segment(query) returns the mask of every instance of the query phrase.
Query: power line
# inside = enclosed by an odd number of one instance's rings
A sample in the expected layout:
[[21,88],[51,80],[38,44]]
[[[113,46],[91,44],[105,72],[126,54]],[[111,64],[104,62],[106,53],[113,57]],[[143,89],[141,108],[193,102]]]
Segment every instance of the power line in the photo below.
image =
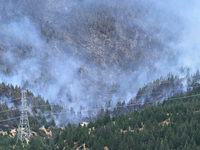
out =
[[[7,110],[1,111],[0,110],[0,114],[4,112],[12,111],[13,110],[12,108]],[[18,109],[13,109],[15,110],[16,110]]]
[[[21,98],[11,99],[13,100],[10,100],[5,98],[1,99],[3,98],[0,99],[5,101],[3,102],[9,102],[16,101],[20,101]],[[28,98],[34,98],[32,97],[25,97]]]
[[[139,96],[151,94],[152,95],[160,93],[161,95],[163,93],[164,94],[163,92],[155,92],[151,93],[147,93],[149,94],[143,93],[145,94],[139,94],[135,96]],[[165,94],[170,93],[168,92],[179,91],[184,91],[181,89],[177,90],[172,90],[166,91],[166,93]],[[17,98],[15,99],[10,100],[8,101],[4,101],[6,102],[15,101],[20,99],[22,98]],[[46,106],[50,106],[48,105],[36,105],[31,108],[37,107]],[[11,109],[9,110],[0,111],[0,113],[11,111],[13,110]],[[117,97],[118,99],[122,98],[120,99],[126,98],[128,97]],[[87,100],[91,102],[94,101],[100,101],[98,100]],[[79,102],[70,102],[72,103],[79,104],[80,106]],[[193,88],[198,87],[200,87],[200,86],[193,86]],[[30,97],[25,97],[28,98],[35,98],[32,96]],[[87,102],[85,101],[84,101],[82,102]],[[16,110],[15,108],[14,110]]]
[[[146,86],[149,87],[150,87],[156,84],[156,79],[153,81],[151,81],[145,85],[145,84],[142,86],[133,86],[125,88],[124,90],[129,89],[134,89],[135,90],[133,87],[141,88]],[[186,76],[185,78],[181,78],[181,79],[178,78],[176,82],[174,77],[174,81],[163,81],[159,81],[159,85],[161,85],[167,83],[171,83],[175,82],[174,83],[178,82],[182,79],[186,79]],[[196,78],[195,80],[200,79],[200,78]],[[48,87],[51,85],[47,85]],[[159,79],[158,77],[157,79]],[[164,78],[164,77],[163,76],[163,78]],[[166,76],[166,78],[167,78],[167,77]],[[169,78],[169,77],[168,76],[168,78]]]
[[[166,99],[166,101],[171,100],[181,99],[191,97],[200,96],[200,94],[193,94],[195,95],[185,96],[177,98]],[[120,107],[137,106],[140,106],[138,105],[143,104],[145,103],[139,103],[135,104],[129,104],[122,106],[116,106],[112,109]],[[68,112],[64,111],[63,112],[55,113],[50,113],[42,114],[43,116],[46,115],[52,115],[66,113]],[[12,118],[7,119],[3,120],[0,120],[0,122],[2,122],[14,119],[19,118],[21,117],[14,117]],[[94,110],[101,110],[104,108],[100,109],[94,109],[84,110],[80,110],[81,112],[84,111],[89,112],[87,111]],[[151,102],[146,102],[145,104],[154,104]],[[31,115],[26,115],[29,116],[33,116]]]
[[[5,97],[4,100],[5,102],[5,98],[7,101],[6,102],[18,101],[18,100],[22,98],[11,99],[13,100],[7,100]],[[178,82],[176,81],[161,81],[160,84],[161,86],[164,82],[165,83]],[[144,88],[146,85],[148,89],[148,87],[153,87],[155,83],[149,83],[149,86],[148,84],[143,86]],[[162,92],[154,92],[150,94],[153,95],[157,93],[164,93]],[[148,95],[146,93],[137,95],[136,96]],[[131,89],[129,90],[133,89],[133,87],[128,87],[125,89],[123,90],[129,89]],[[175,91],[184,91],[181,89],[177,90]],[[28,97],[26,98],[35,98],[32,96]],[[140,86],[136,86],[141,88],[143,88]],[[200,86],[193,86],[196,87],[200,87]],[[174,90],[169,90],[171,91],[167,91],[170,92]],[[123,97],[119,97],[117,98],[121,98]],[[196,78],[199,79],[200,79],[200,78]]]
[[4,122],[10,120],[18,118],[20,118],[20,116],[16,117],[15,117],[3,120],[0,120],[0,122]]
[[[161,92],[157,92],[149,93],[150,95],[159,94],[157,93],[163,94],[161,93],[166,94],[170,92],[177,91],[184,91],[181,89],[179,90],[172,90],[166,91],[166,93]],[[50,106],[48,105],[33,105],[32,108],[46,106]],[[88,102],[89,101],[90,102],[95,101],[96,102],[100,101],[100,99],[98,100],[94,100],[82,101],[84,102]],[[0,113],[11,111],[13,110],[11,109],[8,110],[0,111]],[[143,94],[135,95],[138,96],[149,95],[145,93]],[[116,97],[119,99],[128,98],[126,97]],[[79,102],[71,102],[69,103],[79,104],[80,106]],[[13,99],[15,100],[11,100],[14,101],[19,99]],[[200,86],[193,86],[196,87],[200,87]],[[16,110],[15,108],[14,110]],[[51,104],[50,105],[51,107]]]

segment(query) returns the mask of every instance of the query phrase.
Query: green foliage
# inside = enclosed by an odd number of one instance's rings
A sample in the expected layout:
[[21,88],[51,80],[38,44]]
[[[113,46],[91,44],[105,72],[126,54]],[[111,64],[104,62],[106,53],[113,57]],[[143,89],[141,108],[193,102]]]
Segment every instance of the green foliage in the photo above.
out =
[[55,127],[56,124],[53,118],[49,121],[49,126],[51,126]]
[[88,123],[88,128],[90,128],[94,127],[94,124],[91,120],[89,124]]
[[103,124],[106,125],[109,121],[110,123],[111,119],[109,115],[106,115],[103,119]]
[[56,148],[54,147],[56,146],[52,145],[52,142],[47,143],[47,141],[38,136],[34,137],[32,136],[30,140],[29,144],[26,149],[29,150],[50,150],[48,149],[52,150]]
[[[110,150],[120,149],[149,149],[197,149],[200,145],[200,127],[199,123],[200,117],[200,105],[199,98],[190,97],[184,98],[182,94],[171,97],[178,99],[173,101],[169,100],[170,101],[165,100],[163,103],[156,106],[147,107],[139,112],[134,112],[130,114],[126,115],[121,115],[112,119],[108,116],[106,116],[102,119],[98,119],[94,122],[89,122],[88,127],[74,126],[69,124],[61,134],[61,135],[56,137],[54,141],[56,145],[56,143],[66,140],[68,146],[72,148],[74,146],[73,142],[77,142],[77,146],[81,146],[84,142],[88,148],[93,149],[103,149],[106,145]],[[188,92],[186,96],[190,96],[194,93],[200,93],[200,88],[196,88],[189,92]],[[111,121],[115,120],[115,124]],[[91,131],[89,135],[89,127]],[[165,120],[168,124],[164,123]],[[95,130],[91,129],[94,127]]]
[[13,145],[15,144],[16,140],[16,138],[11,138],[7,135],[2,135],[4,134],[0,133],[0,149],[11,150]]
[[45,123],[45,127],[44,125],[45,129],[48,129],[49,126],[48,123]]
[[[184,97],[183,93],[174,96],[170,98],[175,100],[166,100],[162,103],[155,106],[147,107],[139,112],[135,111],[126,115],[123,114],[117,117],[111,119],[109,115],[105,115],[104,118],[89,123],[87,127],[80,125],[76,126],[69,123],[64,130],[56,127],[47,129],[52,131],[53,136],[53,140],[47,137],[45,133],[39,131],[39,126],[43,123],[48,126],[55,126],[55,122],[52,118],[48,123],[45,118],[46,117],[40,115],[33,117],[29,117],[32,130],[33,130],[39,133],[37,137],[32,137],[30,143],[23,148],[20,142],[16,145],[15,149],[52,149],[58,146],[58,149],[73,149],[74,146],[81,146],[85,143],[86,147],[90,149],[104,149],[105,146],[112,150],[131,149],[139,149],[144,150],[148,149],[152,150],[157,149],[189,149],[193,150],[199,149],[200,145],[200,98],[192,95],[196,94],[200,94],[200,87],[197,87],[190,91]],[[15,145],[16,137],[12,138],[6,135],[0,134],[0,149],[12,149],[12,145]],[[6,105],[1,107],[6,109]],[[123,105],[120,101],[119,105]],[[73,145],[75,141],[77,145]],[[45,137],[44,139],[40,137]]]
[[50,121],[45,123],[45,128],[48,129],[48,127],[52,126],[53,127],[57,126],[56,125],[56,124],[53,118],[50,120]]
[[[0,114],[0,120],[4,120],[20,116],[20,113],[19,108],[21,104],[21,99],[20,101],[21,93],[21,89],[20,87],[7,84],[7,86],[3,81],[0,85],[0,96],[4,97],[0,99],[0,111],[4,111],[4,112]],[[36,98],[31,92],[27,90],[27,101],[29,105],[32,105],[32,110],[34,114],[34,116],[30,116],[29,119],[30,126],[34,131],[38,131],[37,127],[38,128],[39,128],[47,123],[46,117],[42,115],[44,114],[42,113],[48,114],[46,113],[50,114],[47,118],[52,120],[49,121],[48,123],[48,127],[51,126],[55,127],[54,126],[56,125],[54,119],[53,119],[50,118],[52,117],[50,116],[53,110],[52,111],[51,104],[50,106],[48,99],[45,103],[45,101],[39,94]],[[11,120],[10,120],[0,123],[0,128],[5,128],[4,126],[5,124],[12,128],[18,128],[19,120],[19,118]],[[8,107],[6,101],[2,101],[2,99],[11,99],[11,100],[15,99],[13,102],[15,108],[18,108],[16,109],[12,109]],[[61,111],[62,109],[62,107],[57,104],[53,105],[54,111]]]
[[13,127],[18,128],[18,124],[16,118],[13,122]]

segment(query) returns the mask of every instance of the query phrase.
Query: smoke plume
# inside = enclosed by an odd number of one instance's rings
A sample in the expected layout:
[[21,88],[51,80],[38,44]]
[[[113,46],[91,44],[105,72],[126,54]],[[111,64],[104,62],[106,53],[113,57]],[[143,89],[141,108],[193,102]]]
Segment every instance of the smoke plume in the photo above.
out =
[[190,68],[190,72],[193,73],[199,68],[199,41],[200,27],[199,11],[200,2],[194,0],[189,2],[185,0],[171,1],[142,0],[128,1],[113,1],[77,0],[73,1],[65,0],[49,0],[45,1],[31,0],[11,1],[1,0],[0,5],[0,45],[1,49],[0,76],[0,81],[3,82],[24,87],[32,91],[35,95],[39,94],[53,103],[60,103],[70,109],[72,107],[77,112],[84,109],[83,115],[87,115],[87,110],[93,110],[106,105],[110,102],[111,106],[115,106],[119,100],[125,100],[126,103],[136,96],[139,88],[161,76],[165,77],[169,73],[177,75],[181,78],[186,76],[186,73],[180,72],[180,67]]

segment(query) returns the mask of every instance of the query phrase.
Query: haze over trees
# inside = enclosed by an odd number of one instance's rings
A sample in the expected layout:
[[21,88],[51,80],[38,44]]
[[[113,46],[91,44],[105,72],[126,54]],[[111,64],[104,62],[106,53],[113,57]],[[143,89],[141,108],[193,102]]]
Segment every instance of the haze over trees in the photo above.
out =
[[[123,101],[128,103],[131,98],[134,99],[140,87],[162,76],[166,79],[166,75],[170,72],[174,75],[181,75],[180,78],[186,77],[186,72],[182,74],[179,68],[191,68],[191,73],[194,73],[198,68],[194,65],[187,64],[184,62],[190,62],[186,50],[181,50],[180,45],[188,42],[182,38],[191,30],[186,26],[191,22],[184,16],[189,16],[194,17],[188,12],[183,16],[181,12],[184,7],[174,10],[172,1],[165,2],[145,1],[104,1],[79,0],[71,1],[58,1],[54,0],[41,2],[33,0],[28,1],[12,1],[8,4],[6,0],[2,0],[0,8],[1,15],[0,24],[0,65],[1,81],[5,83],[27,88],[35,95],[39,94],[51,103],[57,101],[62,102],[58,105],[66,105],[79,111],[80,107],[88,110],[92,105],[93,109],[98,105],[104,105],[108,103],[112,106],[116,104],[121,97],[125,97]],[[80,105],[74,106],[73,102],[78,101]],[[97,101],[102,101],[101,98],[104,99],[101,104]],[[195,56],[199,56],[196,50]],[[183,2],[176,1],[178,4]]]
[[[199,62],[200,53],[199,40],[200,31],[199,26],[200,3],[198,1],[176,0],[161,1],[153,0],[108,0],[72,0],[47,0],[43,1],[35,0],[24,0],[16,1],[0,0],[0,149],[53,149],[82,149],[87,148],[91,150],[106,149],[112,150],[121,149],[130,150],[137,149],[167,149],[185,150],[200,149],[199,136],[199,86],[200,81]],[[29,121],[32,134],[29,144],[23,143],[16,143],[16,130],[19,124],[21,89],[27,89],[27,105]],[[86,125],[81,125],[84,121]]]
[[[86,147],[92,150],[95,149],[103,150],[106,146],[110,150],[123,149],[131,150],[138,149],[153,149],[151,150],[160,149],[186,149],[195,150],[200,149],[199,134],[200,131],[199,120],[200,105],[199,98],[200,87],[196,87],[185,95],[179,94],[172,97],[160,104],[146,107],[146,108],[139,111],[135,111],[126,115],[121,115],[117,117],[112,117],[105,115],[103,119],[98,119],[95,121],[91,121],[87,126],[75,125],[69,123],[64,129],[58,128],[48,128],[48,131],[52,131],[52,136],[47,135],[43,130],[33,130],[39,135],[31,137],[30,143],[23,148],[22,144],[19,142],[16,146],[16,135],[14,138],[7,135],[0,134],[1,143],[0,148],[8,148],[12,149],[12,146],[15,145],[15,149],[52,149],[63,149],[64,147],[67,149],[74,149],[78,147]],[[12,133],[6,132],[10,135]]]

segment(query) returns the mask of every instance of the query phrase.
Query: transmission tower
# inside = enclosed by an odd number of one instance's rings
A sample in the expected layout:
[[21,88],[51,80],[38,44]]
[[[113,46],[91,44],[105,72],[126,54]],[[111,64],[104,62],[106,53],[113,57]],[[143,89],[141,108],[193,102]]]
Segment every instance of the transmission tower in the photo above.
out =
[[27,114],[27,108],[26,101],[27,103],[26,96],[26,90],[21,90],[21,109],[20,122],[18,132],[17,141],[20,140],[23,142],[24,140],[24,138],[27,142],[27,144],[30,138],[31,134],[29,123],[29,122]]

